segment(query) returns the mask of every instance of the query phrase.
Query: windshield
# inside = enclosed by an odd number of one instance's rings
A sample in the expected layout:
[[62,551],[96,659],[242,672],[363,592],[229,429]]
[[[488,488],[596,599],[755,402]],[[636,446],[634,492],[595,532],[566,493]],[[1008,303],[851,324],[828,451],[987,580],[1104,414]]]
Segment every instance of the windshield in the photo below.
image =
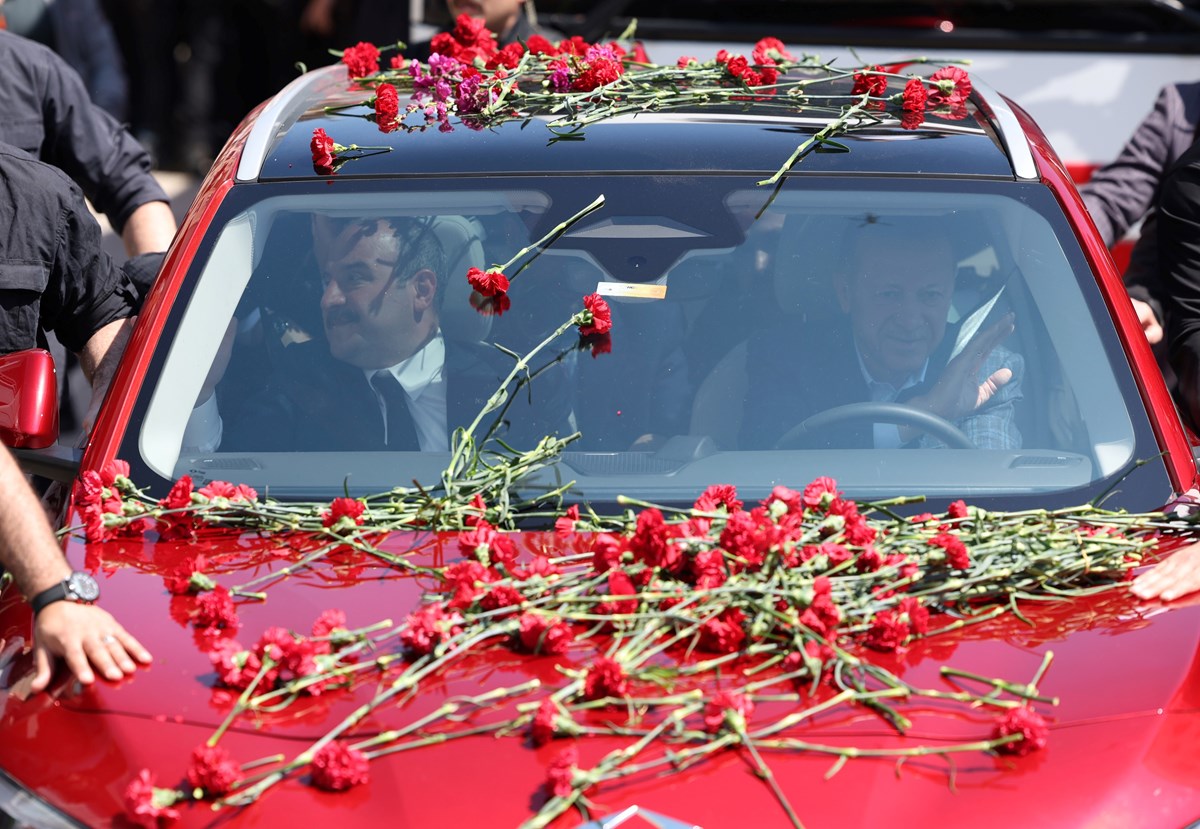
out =
[[[1005,182],[918,182],[906,179],[794,178],[775,194],[742,176],[476,178],[472,179],[235,187],[197,258],[165,332],[123,453],[165,483],[187,473],[200,482],[233,479],[284,499],[381,492],[401,484],[437,485],[455,429],[469,427],[513,365],[583,308],[582,297],[598,293],[611,308],[612,333],[582,339],[573,327],[546,345],[530,363],[531,382],[513,393],[492,436],[519,450],[533,447],[543,434],[578,435],[555,466],[523,485],[550,489],[573,480],[572,497],[610,504],[621,494],[659,502],[688,502],[711,483],[732,483],[749,498],[828,474],[856,498],[922,493],[933,498],[1010,497],[1077,503],[1108,488],[1138,460],[1158,453],[1091,275],[1052,196],[1040,185]],[[506,270],[512,281],[504,310],[472,293],[467,270],[504,264],[603,194],[604,205],[571,225],[539,255]],[[1144,507],[1159,504],[1169,489],[1160,463],[1136,474],[1155,477]]]

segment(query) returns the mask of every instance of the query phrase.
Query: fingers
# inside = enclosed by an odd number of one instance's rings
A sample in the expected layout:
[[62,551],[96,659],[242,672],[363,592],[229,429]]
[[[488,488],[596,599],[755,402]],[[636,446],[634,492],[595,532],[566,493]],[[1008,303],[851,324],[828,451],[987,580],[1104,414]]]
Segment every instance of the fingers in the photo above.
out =
[[55,656],[61,657],[77,680],[85,685],[95,682],[95,672],[112,681],[118,681],[137,670],[137,661],[147,665],[152,658],[148,651],[109,614],[99,607],[58,602],[44,608],[35,621],[35,646],[38,672],[32,687],[36,693],[48,685]]
[[1010,382],[1013,376],[1013,372],[1007,368],[1001,368],[990,375],[979,387],[975,408],[979,408],[985,404],[998,392],[1001,387]]
[[32,693],[39,693],[47,687],[52,675],[53,657],[44,647],[35,646],[34,653],[35,675],[30,687]]
[[1162,341],[1164,334],[1163,329],[1152,307],[1147,302],[1130,298],[1136,311],[1144,333],[1149,343],[1155,345]]
[[1142,599],[1158,599],[1170,601],[1200,590],[1200,545],[1194,544],[1174,552],[1166,559],[1136,578],[1131,587],[1131,593]]

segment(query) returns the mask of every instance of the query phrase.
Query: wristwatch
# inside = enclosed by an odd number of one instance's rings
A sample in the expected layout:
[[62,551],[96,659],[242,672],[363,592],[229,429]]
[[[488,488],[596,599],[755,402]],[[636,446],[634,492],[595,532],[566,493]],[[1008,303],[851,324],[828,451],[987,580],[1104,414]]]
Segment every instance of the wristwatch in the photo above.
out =
[[48,605],[61,600],[65,600],[80,603],[92,603],[98,599],[100,593],[99,586],[95,579],[88,573],[74,570],[64,581],[47,588],[36,595],[29,601],[35,616]]

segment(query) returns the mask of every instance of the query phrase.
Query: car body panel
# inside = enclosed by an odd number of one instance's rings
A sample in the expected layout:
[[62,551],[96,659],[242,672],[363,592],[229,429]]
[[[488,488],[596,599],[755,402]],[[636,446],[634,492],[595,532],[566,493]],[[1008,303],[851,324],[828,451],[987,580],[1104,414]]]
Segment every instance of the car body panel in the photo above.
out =
[[[1200,712],[1199,608],[1162,613],[1138,607],[1124,592],[1022,609],[1034,625],[1010,616],[918,642],[900,656],[873,656],[915,685],[954,690],[937,672],[942,664],[1020,683],[1033,677],[1048,650],[1055,658],[1039,689],[1061,703],[1049,712],[1053,734],[1047,750],[1021,758],[998,758],[973,751],[949,768],[944,760],[913,758],[898,773],[893,760],[856,759],[828,779],[832,758],[818,754],[770,754],[770,766],[807,827],[941,824],[987,826],[1180,826],[1200,816]],[[163,577],[182,556],[204,553],[221,583],[246,585],[301,555],[313,539],[285,535],[273,540],[208,529],[192,544],[166,543],[152,535],[97,544],[68,541],[71,564],[101,571],[104,602],[156,654],[155,664],[116,686],[104,683],[83,691],[61,681],[49,695],[22,700],[31,660],[15,652],[29,639],[29,610],[10,594],[0,608],[0,637],[10,644],[0,682],[0,767],[39,796],[88,825],[119,825],[123,787],[141,767],[157,769],[161,786],[182,782],[188,756],[223,720],[232,696],[219,688],[180,606],[163,588]],[[540,785],[560,745],[531,749],[522,735],[472,737],[395,754],[374,762],[370,784],[337,796],[316,791],[301,778],[287,781],[250,808],[213,815],[203,803],[185,810],[183,826],[285,827],[302,821],[335,825],[517,825],[545,802]],[[184,223],[142,315],[84,458],[83,468],[96,470],[117,455],[163,329],[225,198],[239,185],[233,181],[253,115],[227,144]],[[395,152],[350,163],[327,186],[337,189],[339,178],[464,173],[486,165],[462,149],[482,140],[510,172],[530,172],[546,131],[512,123],[492,134],[382,136],[365,121],[306,118],[267,152],[265,177],[313,179],[305,142],[313,126],[325,124],[340,142],[394,143]],[[1176,497],[1196,482],[1195,463],[1116,274],[1062,167],[1042,135],[1018,109],[1043,180],[1073,223],[1149,411]],[[642,777],[595,792],[598,816],[635,805],[704,827],[789,825],[783,811],[742,755],[730,752],[681,774]],[[239,608],[245,642],[275,624],[303,631],[326,608],[343,608],[353,626],[403,618],[433,584],[367,567],[356,573],[292,576],[272,586],[266,602],[243,601]],[[930,173],[1012,179],[1012,169],[988,131],[961,125],[902,143],[895,161],[885,161],[886,145],[865,132],[848,138],[850,154],[813,154],[798,173],[839,174],[883,163],[885,173]],[[583,142],[552,147],[562,173],[584,169],[589,152],[607,159],[598,169],[632,172],[715,167],[736,121],[705,117],[684,125],[701,149],[684,158],[647,119],[597,126]],[[559,658],[518,656],[501,647],[448,670],[418,696],[374,713],[363,731],[394,728],[454,697],[532,680],[560,681],[560,667],[581,667],[593,654],[594,642]],[[873,713],[838,709],[793,732],[816,743],[904,747],[991,736],[992,717],[923,703],[905,709],[915,721],[908,737],[899,737]],[[235,723],[222,742],[242,761],[279,753],[294,757],[370,697],[376,687],[368,682],[353,695],[335,691],[273,716]],[[810,132],[762,119],[745,170],[770,174]],[[435,567],[460,556],[455,537],[394,533],[385,548]],[[527,556],[586,550],[588,538],[524,531],[516,541]],[[620,744],[609,737],[581,743],[583,765]],[[968,168],[949,147],[960,148],[983,168]],[[574,826],[579,817],[570,814],[555,825]]]

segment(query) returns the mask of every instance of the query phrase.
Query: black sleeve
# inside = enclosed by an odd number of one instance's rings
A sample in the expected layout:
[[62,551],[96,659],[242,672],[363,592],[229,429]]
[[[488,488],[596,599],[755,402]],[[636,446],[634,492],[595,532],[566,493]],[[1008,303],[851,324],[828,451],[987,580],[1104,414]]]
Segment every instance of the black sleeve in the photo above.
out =
[[151,174],[151,160],[149,155],[124,126],[92,102],[81,79],[65,62],[55,57],[47,65],[44,91],[42,97],[45,138],[40,154],[41,160],[60,168],[76,181],[98,210],[106,215],[118,234],[122,233],[129,215],[142,204],[154,201],[168,201],[167,195]]
[[1159,261],[1166,295],[1170,362],[1178,375],[1186,413],[1194,429],[1200,422],[1200,145],[1193,145],[1164,182],[1160,203],[1157,233]]
[[136,295],[129,281],[101,246],[100,228],[89,212],[78,189],[63,180],[64,189],[61,199],[48,284],[41,303],[42,328],[54,331],[64,346],[73,352],[79,352],[96,332],[110,323],[133,315]]

